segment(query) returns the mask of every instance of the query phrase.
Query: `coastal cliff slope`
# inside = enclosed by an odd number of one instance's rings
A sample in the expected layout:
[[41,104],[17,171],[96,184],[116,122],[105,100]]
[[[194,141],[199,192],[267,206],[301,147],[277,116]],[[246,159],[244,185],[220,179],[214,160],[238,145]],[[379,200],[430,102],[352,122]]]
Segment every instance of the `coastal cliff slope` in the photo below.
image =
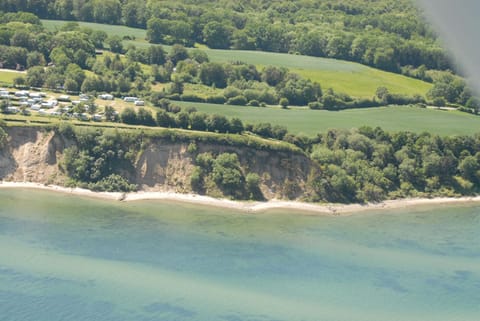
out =
[[[301,197],[308,193],[306,183],[313,164],[305,155],[288,151],[268,150],[261,150],[248,146],[237,146],[199,141],[185,140],[179,140],[173,141],[167,138],[154,138],[145,141],[141,149],[136,153],[133,170],[121,173],[132,183],[137,185],[139,191],[149,191],[188,193],[196,192],[192,189],[190,179],[195,167],[195,156],[204,153],[210,153],[216,155],[223,153],[232,153],[237,155],[243,174],[254,173],[258,175],[260,179],[259,186],[263,199],[285,198],[296,199]],[[64,158],[65,150],[75,145],[74,141],[68,138],[57,130],[49,130],[39,127],[10,127],[5,129],[9,136],[7,144],[0,152],[0,180],[14,182],[27,182],[65,186],[69,184],[70,179],[62,164]],[[223,197],[221,190],[206,190],[206,193],[218,197]],[[195,143],[195,153],[190,152],[188,146]]]

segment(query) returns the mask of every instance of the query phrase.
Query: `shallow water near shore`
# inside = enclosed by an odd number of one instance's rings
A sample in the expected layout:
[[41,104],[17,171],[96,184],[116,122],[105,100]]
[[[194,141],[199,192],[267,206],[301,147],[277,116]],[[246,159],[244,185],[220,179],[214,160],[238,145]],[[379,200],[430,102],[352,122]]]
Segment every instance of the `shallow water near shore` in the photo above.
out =
[[337,217],[304,215],[293,211],[278,210],[255,214],[188,204],[159,201],[117,202],[43,191],[1,189],[0,195],[0,314],[3,320],[47,321],[64,320],[278,320],[370,320],[478,320],[480,313],[480,206],[472,204],[415,208],[368,212],[361,215]]

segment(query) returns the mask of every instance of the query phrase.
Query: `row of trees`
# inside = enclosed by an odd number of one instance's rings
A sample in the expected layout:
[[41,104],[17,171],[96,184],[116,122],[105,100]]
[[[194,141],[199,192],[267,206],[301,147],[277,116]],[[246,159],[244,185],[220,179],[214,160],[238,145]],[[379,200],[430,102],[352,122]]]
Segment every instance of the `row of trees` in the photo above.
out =
[[[193,108],[187,111],[183,111],[175,106],[170,106],[165,110],[159,110],[154,117],[151,111],[144,108],[139,108],[138,111],[130,107],[125,108],[120,115],[118,121],[132,125],[157,126],[168,128],[177,128],[200,131],[206,131],[220,133],[240,134],[245,131],[251,132],[265,138],[272,138],[280,140],[284,139],[288,132],[284,126],[276,125],[273,126],[269,123],[245,124],[238,118],[233,118],[229,119],[222,115],[214,114],[208,115],[204,113],[198,112]],[[116,120],[110,117],[110,120]]]

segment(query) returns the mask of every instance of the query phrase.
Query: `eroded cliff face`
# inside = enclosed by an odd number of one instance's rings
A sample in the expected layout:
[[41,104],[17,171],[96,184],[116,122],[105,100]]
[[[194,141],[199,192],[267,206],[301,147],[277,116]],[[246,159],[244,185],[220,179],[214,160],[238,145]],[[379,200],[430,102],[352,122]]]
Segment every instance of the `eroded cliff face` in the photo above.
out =
[[[60,169],[64,150],[75,143],[67,139],[54,131],[31,127],[12,127],[7,129],[9,136],[8,145],[0,151],[0,179],[8,181],[33,182],[47,184],[65,185],[69,177]],[[216,154],[227,152],[237,154],[241,164],[244,174],[257,173],[261,178],[261,190],[266,199],[291,197],[295,198],[303,195],[307,192],[306,182],[312,167],[310,160],[304,155],[285,152],[258,150],[250,147],[234,147],[200,142],[196,142],[197,153],[209,152]],[[130,178],[132,182],[138,185],[142,191],[171,191],[183,193],[191,192],[190,177],[194,168],[194,159],[195,155],[187,151],[190,142],[172,142],[161,138],[148,143],[138,155],[135,165],[135,171]]]
[[27,182],[32,182],[50,184],[63,184],[67,177],[59,170],[58,163],[62,156],[62,152],[67,145],[67,143],[52,131],[43,130],[39,128],[19,127],[12,127],[7,130],[9,137],[7,146],[0,151],[0,179],[8,181]]

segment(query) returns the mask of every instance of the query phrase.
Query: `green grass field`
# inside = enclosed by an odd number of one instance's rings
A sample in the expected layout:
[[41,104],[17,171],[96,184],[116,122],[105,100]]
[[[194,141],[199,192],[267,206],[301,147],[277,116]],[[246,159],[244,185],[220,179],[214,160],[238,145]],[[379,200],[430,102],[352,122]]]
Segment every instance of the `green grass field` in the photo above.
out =
[[21,76],[25,77],[25,73],[18,72],[12,71],[6,71],[0,70],[0,86],[3,86],[12,85],[14,81],[14,79],[20,76]]
[[[146,35],[146,30],[135,28],[131,28],[126,26],[116,25],[111,25],[94,23],[86,22],[77,22],[82,27],[86,27],[90,28],[94,30],[98,30],[105,31],[109,35],[118,35],[122,37],[127,36],[134,38],[138,41],[145,41]],[[54,31],[61,28],[65,24],[70,21],[58,20],[42,20],[42,23],[45,28],[50,31]]]
[[[255,65],[260,69],[267,65],[282,66],[307,78],[319,82],[324,89],[331,88],[337,91],[346,93],[354,97],[371,98],[379,86],[386,86],[391,92],[410,95],[419,94],[423,95],[433,86],[425,82],[400,75],[383,71],[356,63],[333,59],[305,56],[255,51],[223,50],[203,49],[208,55],[211,61],[222,62],[240,61]],[[82,26],[104,31],[108,34],[135,37],[135,40],[125,41],[125,45],[132,44],[139,47],[150,45],[145,41],[146,30],[121,26],[116,26],[92,23],[78,22]],[[45,27],[50,30],[54,30],[67,22],[65,21],[41,20]],[[170,46],[164,46],[167,51]]]
[[379,126],[388,131],[398,131],[429,132],[441,135],[460,135],[480,132],[480,117],[462,112],[425,109],[414,107],[390,107],[359,109],[353,109],[336,112],[328,111],[311,110],[303,108],[293,108],[285,110],[278,108],[268,108],[235,106],[181,102],[174,102],[184,107],[190,107],[195,106],[199,111],[211,114],[215,113],[224,115],[228,117],[237,117],[246,123],[253,123],[268,122],[285,126],[293,133],[297,134],[301,133],[311,136],[332,128],[342,128],[347,129],[360,127],[366,125],[373,127]]

